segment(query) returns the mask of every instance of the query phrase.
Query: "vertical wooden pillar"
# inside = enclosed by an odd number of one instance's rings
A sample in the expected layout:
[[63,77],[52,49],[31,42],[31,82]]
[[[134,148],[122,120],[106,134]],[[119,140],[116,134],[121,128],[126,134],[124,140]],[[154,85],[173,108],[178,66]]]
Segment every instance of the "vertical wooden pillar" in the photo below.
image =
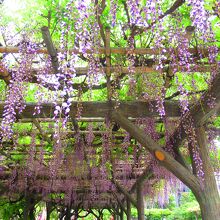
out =
[[131,204],[128,198],[126,202],[127,204],[127,220],[131,220]]
[[116,220],[117,216],[116,218],[116,215],[114,211],[113,218],[115,220]]
[[107,91],[108,101],[112,100],[111,99],[111,59],[110,42],[110,29],[108,28],[106,28],[106,40],[105,44],[106,48],[106,73],[107,87]]
[[66,211],[65,220],[71,220],[71,205],[68,205],[66,209]]
[[46,220],[50,220],[50,215],[52,210],[52,206],[51,202],[46,202],[46,214],[47,212]]
[[116,218],[116,220],[120,220],[120,217],[117,213]]
[[120,217],[119,215],[120,218],[118,219],[123,220],[124,218],[124,213],[122,207],[120,210]]
[[145,219],[144,210],[144,206],[143,191],[143,185],[142,183],[138,183],[137,188],[137,204],[138,216],[138,220],[143,220]]
[[120,209],[118,205],[117,209],[116,220],[120,220]]
[[33,220],[35,219],[35,215],[34,214],[36,201],[35,200],[31,195],[32,194],[28,194],[25,198],[25,206],[23,212],[23,219],[26,220]]

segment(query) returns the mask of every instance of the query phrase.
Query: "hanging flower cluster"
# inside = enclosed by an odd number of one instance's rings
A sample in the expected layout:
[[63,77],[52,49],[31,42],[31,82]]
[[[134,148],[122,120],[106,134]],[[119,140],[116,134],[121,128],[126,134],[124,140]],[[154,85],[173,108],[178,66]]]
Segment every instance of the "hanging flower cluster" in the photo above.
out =
[[21,59],[18,70],[16,72],[12,72],[12,74],[6,99],[5,104],[5,105],[1,127],[1,134],[4,138],[9,139],[12,137],[13,131],[12,126],[15,121],[16,121],[16,117],[17,113],[21,114],[25,107],[25,103],[24,99],[25,91],[27,87],[24,83],[25,82],[29,81],[30,77],[31,77],[28,73],[32,72],[31,71],[32,63],[36,49],[36,45],[32,43],[24,36],[24,38],[19,48],[21,55]]

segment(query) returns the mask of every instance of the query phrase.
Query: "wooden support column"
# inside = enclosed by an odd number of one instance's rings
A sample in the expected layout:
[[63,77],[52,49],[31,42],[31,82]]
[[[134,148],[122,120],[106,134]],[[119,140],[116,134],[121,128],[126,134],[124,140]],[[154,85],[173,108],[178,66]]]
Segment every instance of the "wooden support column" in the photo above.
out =
[[145,219],[144,210],[144,206],[143,191],[143,184],[141,183],[140,182],[137,186],[137,204],[138,216],[138,220],[143,220]]
[[50,216],[52,211],[52,206],[51,202],[46,202],[46,211],[47,213],[46,220],[50,220]]
[[113,218],[115,220],[117,220],[117,216],[115,212],[114,211]]
[[119,215],[120,219],[121,220],[125,219],[124,218],[124,212],[122,208],[120,208],[119,212],[120,210],[120,217]]
[[131,204],[129,200],[129,199],[126,200],[127,208],[127,220],[131,220]]
[[111,89],[111,59],[110,42],[110,29],[108,28],[106,28],[106,72],[107,88],[107,97],[109,102],[111,99],[111,92],[112,94]]
[[71,220],[71,207],[69,204],[66,208],[66,214],[64,219],[67,220]]
[[120,209],[118,205],[116,208],[116,220],[120,220]]
[[34,212],[35,207],[34,209],[36,202],[35,200],[30,194],[26,196],[25,199],[25,204],[23,214],[23,219],[26,220],[33,220],[35,219]]

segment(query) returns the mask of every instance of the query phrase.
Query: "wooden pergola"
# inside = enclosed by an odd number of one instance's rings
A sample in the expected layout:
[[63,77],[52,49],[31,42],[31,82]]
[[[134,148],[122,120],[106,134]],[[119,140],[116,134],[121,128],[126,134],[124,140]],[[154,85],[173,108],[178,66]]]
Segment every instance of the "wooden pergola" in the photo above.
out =
[[[160,121],[156,100],[116,101],[112,100],[112,87],[111,74],[118,73],[122,75],[131,74],[129,67],[111,65],[111,54],[127,55],[131,54],[146,55],[155,55],[160,54],[160,50],[145,48],[110,48],[110,30],[107,28],[105,47],[86,51],[87,54],[105,55],[106,61],[106,67],[100,68],[96,71],[106,74],[106,82],[102,85],[93,85],[94,89],[107,87],[108,95],[106,102],[81,101],[71,103],[69,115],[73,122],[105,123],[107,117],[114,123],[118,124],[123,129],[117,131],[107,130],[97,130],[93,131],[94,136],[101,137],[110,132],[110,139],[113,144],[114,140],[120,148],[126,135],[125,131],[129,133],[134,147],[143,146],[140,153],[142,159],[137,163],[133,157],[121,158],[117,155],[112,159],[112,166],[111,170],[113,177],[108,179],[107,174],[98,176],[92,175],[88,167],[82,167],[89,161],[79,161],[73,166],[75,170],[63,164],[57,172],[56,178],[52,180],[53,185],[48,192],[48,184],[52,182],[48,178],[50,172],[49,168],[37,171],[33,181],[34,185],[29,190],[33,193],[28,194],[28,198],[38,200],[34,194],[46,193],[66,193],[65,187],[71,182],[72,186],[70,193],[77,195],[77,199],[70,202],[71,208],[76,209],[82,208],[113,209],[117,215],[124,212],[127,214],[127,219],[131,219],[130,207],[131,203],[137,207],[140,220],[144,219],[143,190],[143,182],[147,179],[153,185],[155,180],[152,168],[147,162],[150,155],[161,165],[173,174],[192,190],[200,204],[201,209],[207,210],[207,201],[210,210],[208,214],[203,213],[204,217],[209,215],[214,210],[218,209],[219,201],[215,179],[209,157],[205,132],[203,125],[208,121],[210,117],[218,112],[220,108],[220,76],[219,71],[208,90],[204,92],[198,102],[190,104],[190,110],[182,117],[178,101],[164,100],[164,106],[167,118],[171,118],[179,123],[170,136],[166,143],[172,143],[174,156],[166,151],[166,146],[161,146],[147,134],[134,122],[140,118],[153,118]],[[44,130],[44,123],[53,123],[55,107],[53,103],[40,103],[41,110],[39,114],[34,114],[38,103],[27,103],[21,114],[16,113],[16,123],[33,123],[41,138],[47,142],[52,141],[53,130]],[[186,121],[192,119],[194,125],[204,170],[204,186],[201,186],[198,178],[192,170],[185,162],[180,151],[181,142],[188,136],[184,126]],[[11,191],[6,186],[13,181],[17,184],[18,194],[26,191],[20,183],[26,178],[25,170],[19,168],[19,164],[7,164],[0,173],[2,185],[1,194]],[[41,29],[46,48],[39,48],[36,53],[49,54],[51,58],[53,67],[50,74],[57,74],[59,67],[57,52],[65,52],[61,50],[57,50],[54,46],[48,28],[44,27]],[[165,88],[168,82],[173,75],[172,68],[167,67],[162,70],[156,70],[154,62],[148,65],[132,67],[132,74],[149,74],[153,72],[158,72],[165,75]],[[0,164],[4,162],[5,156],[9,154],[28,156],[31,147],[20,144],[16,146],[10,143],[3,143],[1,150],[2,158]],[[78,126],[77,130],[66,130],[63,138],[74,138],[76,134],[81,135],[87,135],[89,130],[81,130]],[[8,71],[2,65],[0,77],[9,85],[14,69]],[[191,71],[205,73],[219,67],[200,64],[202,66],[192,67]],[[41,69],[29,69],[31,77],[28,82],[37,83],[37,78],[41,73]],[[19,53],[19,47],[0,47],[0,53]],[[94,150],[95,146],[85,149],[85,157],[95,158],[98,153]],[[87,67],[76,68],[76,76],[86,75],[88,71]],[[96,194],[100,198],[91,200],[90,192],[95,188]],[[111,191],[105,189],[106,179],[114,186]],[[3,117],[5,103],[0,102],[0,117]],[[205,48],[198,51],[204,58],[209,53]],[[83,54],[81,50],[69,49],[68,53]],[[59,196],[52,202],[66,205]],[[209,100],[211,96],[215,102],[215,106],[209,106]],[[77,115],[79,105],[82,110],[79,118]],[[189,71],[183,67],[179,67],[180,72]],[[84,91],[88,91],[88,84],[81,88]],[[191,53],[196,55],[198,50],[190,49]],[[73,89],[79,89],[79,84],[73,84]],[[21,134],[19,132],[15,135],[31,135],[28,132]],[[75,158],[65,158],[68,163]],[[36,155],[40,154],[40,150],[34,150]],[[126,168],[130,166],[130,171],[126,174]],[[18,168],[16,173],[12,174],[14,168]],[[218,218],[219,210],[213,216]],[[38,166],[35,160],[32,167]],[[172,49],[166,48],[167,54]],[[82,169],[79,174],[77,167]],[[48,160],[53,160],[48,154]],[[132,196],[136,192],[136,199]],[[94,179],[97,184],[94,186]],[[50,87],[49,82],[46,86]]]

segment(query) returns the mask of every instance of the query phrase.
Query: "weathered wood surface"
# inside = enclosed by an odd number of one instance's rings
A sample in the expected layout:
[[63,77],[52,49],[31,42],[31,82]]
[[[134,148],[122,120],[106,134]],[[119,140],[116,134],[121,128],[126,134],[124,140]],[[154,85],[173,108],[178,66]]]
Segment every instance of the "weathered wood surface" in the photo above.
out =
[[42,36],[47,48],[48,52],[51,57],[52,65],[55,73],[57,73],[59,68],[59,64],[57,56],[57,52],[55,47],[52,41],[52,40],[48,27],[45,26],[41,28]]
[[106,75],[107,91],[107,95],[108,101],[110,101],[112,97],[110,96],[112,96],[111,79],[111,61],[110,44],[110,29],[108,28],[106,28],[106,34],[105,38],[106,40],[105,44],[106,48]]
[[[127,117],[139,118],[140,117],[159,117],[159,115],[156,106],[156,101],[148,102],[139,101],[121,102],[118,104],[114,102],[94,102],[72,102],[70,109],[70,116],[75,117],[77,113],[78,105],[82,106],[82,110],[81,117],[106,117],[112,111],[117,108],[119,110],[123,111],[123,114]],[[37,106],[36,103],[28,103],[21,115],[17,114],[17,118],[53,118],[55,108],[53,103],[47,103],[41,104],[41,114],[33,115],[35,107]],[[180,109],[177,102],[173,101],[166,101],[164,104],[166,113],[168,117],[180,117]],[[0,118],[4,117],[3,116],[4,106],[5,106],[4,102],[0,102]]]
[[[119,54],[123,55],[130,54],[141,54],[145,55],[147,54],[152,55],[156,55],[160,54],[162,50],[161,49],[141,48],[134,48],[136,49],[128,48],[112,48],[111,46],[110,51],[110,53],[113,54]],[[0,53],[19,53],[19,48],[17,47],[7,46],[9,47],[0,47]],[[98,49],[94,49],[86,50],[85,54],[86,53],[91,54],[105,54],[106,50],[107,49],[103,47]],[[189,49],[190,52],[193,53],[197,54],[199,50],[199,52],[205,56],[207,56],[209,52],[208,51],[207,49],[201,48],[201,51],[198,47],[198,50],[196,49]],[[83,52],[81,50],[77,49],[68,49],[69,53],[79,54],[83,54]],[[48,50],[45,48],[39,48],[36,52],[36,53],[41,54],[48,54]],[[166,48],[167,52],[165,53],[169,54],[171,50],[171,48]],[[65,50],[59,49],[57,49],[57,52],[65,52]]]
[[[193,67],[189,70],[186,68],[182,67],[178,67],[179,71],[186,72],[210,72],[212,67],[209,65],[198,65],[197,67]],[[132,67],[132,74],[139,73],[155,73],[160,72],[158,69],[157,71],[155,66],[150,67],[146,66],[135,66],[137,67]],[[129,67],[117,66],[110,66],[109,69],[111,73],[116,73],[127,74],[131,73],[131,69]],[[75,69],[75,73],[77,76],[80,75],[85,75],[88,73],[89,69],[88,67],[76,67]],[[97,74],[102,74],[106,72],[107,68],[108,67],[99,67],[101,68],[97,68],[94,72]],[[41,75],[42,70],[40,69],[32,69],[32,71],[31,75],[35,76],[36,75]],[[170,67],[168,71],[172,73],[172,69]],[[168,70],[165,67],[163,71],[165,72]],[[51,73],[47,75],[50,76],[48,75],[52,74],[52,70]],[[15,71],[16,71],[16,69],[12,70]],[[47,76],[46,74],[45,77]]]

